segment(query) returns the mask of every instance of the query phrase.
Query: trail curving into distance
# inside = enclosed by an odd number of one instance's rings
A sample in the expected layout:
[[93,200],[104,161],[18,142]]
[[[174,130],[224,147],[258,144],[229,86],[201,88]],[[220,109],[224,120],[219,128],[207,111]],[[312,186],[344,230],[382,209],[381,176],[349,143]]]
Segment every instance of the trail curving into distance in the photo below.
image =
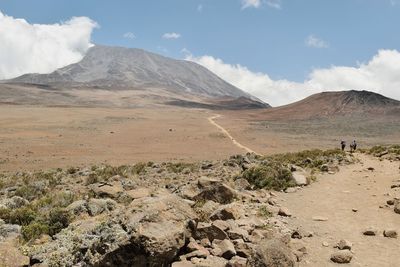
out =
[[222,116],[218,114],[210,117],[208,117],[208,121],[213,125],[218,128],[221,132],[231,140],[233,144],[241,149],[242,149],[249,153],[253,153],[259,155],[261,155],[248,147],[243,145],[234,139],[232,135],[223,127],[214,121],[216,119]]

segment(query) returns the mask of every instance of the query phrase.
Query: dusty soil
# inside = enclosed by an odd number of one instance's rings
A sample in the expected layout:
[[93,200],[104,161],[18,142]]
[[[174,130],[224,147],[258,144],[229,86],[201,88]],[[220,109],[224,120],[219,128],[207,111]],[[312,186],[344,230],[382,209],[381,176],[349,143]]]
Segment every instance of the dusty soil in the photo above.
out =
[[[338,249],[332,247],[341,239],[346,239],[353,244],[352,250],[355,258],[346,266],[381,266],[394,267],[399,266],[400,248],[400,240],[383,237],[383,231],[389,229],[400,230],[400,215],[395,213],[392,206],[387,206],[386,201],[400,195],[400,191],[389,187],[400,179],[399,162],[381,161],[370,156],[358,154],[359,163],[341,167],[340,172],[332,175],[328,174],[319,177],[317,182],[295,193],[287,194],[279,193],[280,204],[292,211],[294,217],[289,220],[289,225],[295,229],[299,227],[307,231],[313,232],[314,236],[310,238],[304,238],[298,241],[307,247],[308,254],[300,264],[300,266],[338,266],[330,261],[330,255]],[[362,232],[372,226],[379,231],[377,236],[364,236]],[[315,216],[326,217],[328,221],[312,221]],[[368,171],[367,167],[373,167],[376,171]],[[324,247],[322,242],[327,242],[330,246]],[[357,213],[351,210],[358,209]]]
[[[399,122],[383,122],[359,129],[354,122],[350,132],[347,128],[348,122],[340,124],[294,121],[267,122],[248,112],[230,112],[160,106],[153,106],[149,108],[101,108],[55,107],[9,105],[0,105],[0,170],[5,171],[46,169],[51,168],[97,164],[106,162],[114,165],[129,164],[141,161],[192,161],[208,159],[223,159],[235,154],[253,151],[262,154],[271,154],[315,148],[326,149],[336,147],[343,137],[350,141],[355,137],[361,147],[383,142],[392,143],[400,143],[400,136],[395,134],[400,126]],[[388,133],[382,133],[382,129],[386,129]]]

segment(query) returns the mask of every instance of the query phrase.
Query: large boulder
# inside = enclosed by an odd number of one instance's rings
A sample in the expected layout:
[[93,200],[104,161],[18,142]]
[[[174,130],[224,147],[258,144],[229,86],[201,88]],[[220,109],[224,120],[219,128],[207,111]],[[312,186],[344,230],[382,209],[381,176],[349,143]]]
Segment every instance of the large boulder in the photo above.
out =
[[244,213],[244,212],[243,208],[239,205],[235,205],[235,203],[232,204],[224,205],[220,207],[211,214],[210,219],[213,220],[229,220],[231,219],[236,220],[240,218]]
[[101,198],[109,198],[117,200],[124,192],[124,189],[120,181],[111,181],[113,182],[101,183],[96,183],[89,186],[89,187],[91,191],[96,197]]
[[281,241],[276,239],[261,242],[257,248],[256,248],[255,252],[249,261],[249,266],[254,267],[292,267],[296,266],[296,262],[297,260],[295,256],[287,245]]
[[[188,228],[188,223],[192,218],[196,219],[196,215],[188,204],[176,195],[166,194],[161,194],[154,197],[147,197],[134,200],[128,207],[118,208],[102,216],[92,217],[72,223],[65,229],[55,236],[53,241],[39,246],[30,247],[28,251],[33,262],[38,262],[52,266],[71,266],[75,265],[96,266],[166,266],[172,263],[185,244],[190,235]],[[97,206],[98,200],[95,200]]]
[[26,256],[21,253],[14,245],[9,243],[10,242],[0,242],[0,266],[20,267],[29,266],[30,262],[30,258]]
[[293,179],[296,184],[296,185],[301,186],[307,185],[308,183],[307,178],[304,172],[303,172],[296,171],[292,173],[292,175]]
[[228,236],[226,232],[219,226],[215,224],[207,223],[198,223],[198,224],[193,234],[195,238],[199,240],[202,239],[206,238],[212,242],[215,239],[223,240],[227,238],[228,238]]
[[203,177],[198,180],[198,188],[200,189],[200,193],[195,196],[193,200],[212,200],[219,203],[223,204],[227,204],[232,202],[236,196],[235,190],[220,181],[220,180]]

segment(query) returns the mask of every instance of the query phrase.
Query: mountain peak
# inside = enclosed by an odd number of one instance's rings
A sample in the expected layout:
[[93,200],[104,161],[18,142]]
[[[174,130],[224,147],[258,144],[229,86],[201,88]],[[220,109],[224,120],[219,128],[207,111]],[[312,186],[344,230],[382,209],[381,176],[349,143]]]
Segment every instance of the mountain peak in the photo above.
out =
[[96,45],[88,50],[84,58],[78,63],[72,64],[48,74],[27,74],[9,81],[15,83],[25,83],[57,86],[88,87],[95,87],[109,90],[124,89],[136,89],[157,88],[176,93],[188,94],[206,97],[230,97],[234,98],[245,97],[261,102],[261,101],[226,82],[204,67],[190,61],[172,59],[140,49],[133,48],[115,47]]

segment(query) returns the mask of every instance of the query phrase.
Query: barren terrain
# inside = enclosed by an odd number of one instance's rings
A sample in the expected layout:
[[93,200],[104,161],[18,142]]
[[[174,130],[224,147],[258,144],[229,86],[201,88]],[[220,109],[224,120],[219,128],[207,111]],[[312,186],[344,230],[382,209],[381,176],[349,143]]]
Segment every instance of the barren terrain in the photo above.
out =
[[[245,153],[251,150],[261,154],[271,154],[315,148],[335,148],[343,137],[347,140],[357,139],[361,147],[385,143],[400,143],[400,122],[396,120],[359,120],[349,121],[345,119],[306,121],[268,121],[256,116],[258,111],[249,112],[243,111],[215,111],[162,106],[128,109],[116,108],[51,107],[12,105],[0,105],[0,171],[17,170],[33,170],[72,166],[78,166],[105,162],[113,164],[124,164],[142,161],[191,161],[209,159],[222,159],[234,154]],[[214,117],[213,121],[225,129],[229,135],[210,122],[209,117]],[[247,149],[237,146],[232,142],[232,138]]]
[[[382,236],[384,230],[399,229],[399,214],[394,213],[392,208],[385,203],[389,200],[400,196],[400,191],[395,188],[391,189],[391,185],[400,182],[399,161],[392,162],[388,160],[382,160],[361,154],[357,154],[358,163],[341,167],[340,173],[332,174],[326,174],[319,177],[317,182],[295,193],[279,195],[281,205],[286,207],[293,212],[293,217],[289,222],[290,227],[304,229],[313,233],[313,237],[300,239],[297,243],[305,245],[309,254],[299,266],[337,266],[329,260],[330,256],[335,250],[334,246],[343,238],[352,244],[352,251],[355,257],[348,266],[368,266],[372,267],[379,266],[395,267],[399,265],[400,245],[398,239],[393,239]],[[361,233],[370,228],[378,230],[377,236],[366,236]],[[312,217],[322,217],[328,221],[314,221]],[[374,168],[373,172],[367,168]],[[326,241],[327,247],[322,244]]]

